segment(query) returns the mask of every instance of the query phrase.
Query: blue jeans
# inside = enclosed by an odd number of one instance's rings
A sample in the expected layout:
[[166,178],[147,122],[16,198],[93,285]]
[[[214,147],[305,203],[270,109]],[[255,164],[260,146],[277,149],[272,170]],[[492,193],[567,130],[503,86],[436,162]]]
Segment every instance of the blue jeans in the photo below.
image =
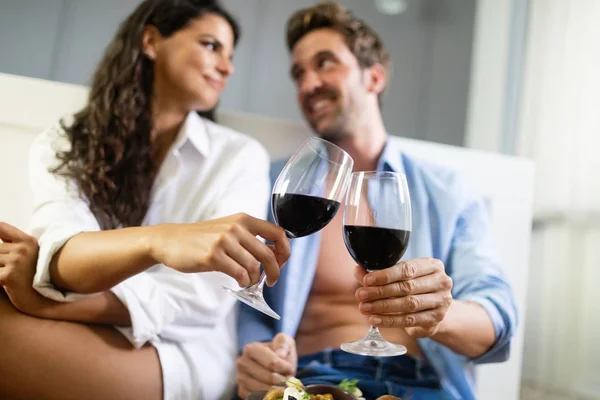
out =
[[347,353],[338,349],[327,349],[322,352],[304,356],[299,359],[297,377],[306,385],[320,383],[338,385],[344,378],[360,380],[357,385],[363,393],[363,397],[368,400],[375,399],[386,394],[400,397],[404,400],[413,399],[433,400],[444,399],[451,399],[452,397],[443,391],[437,374],[429,364],[409,356],[387,357],[366,357]]

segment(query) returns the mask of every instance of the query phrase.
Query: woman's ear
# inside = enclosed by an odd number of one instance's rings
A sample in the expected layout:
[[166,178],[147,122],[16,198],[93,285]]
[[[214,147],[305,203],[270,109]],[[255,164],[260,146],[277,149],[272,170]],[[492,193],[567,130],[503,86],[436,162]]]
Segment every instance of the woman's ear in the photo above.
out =
[[142,51],[151,61],[155,61],[157,54],[158,45],[162,41],[163,37],[159,30],[153,25],[145,25],[142,38]]

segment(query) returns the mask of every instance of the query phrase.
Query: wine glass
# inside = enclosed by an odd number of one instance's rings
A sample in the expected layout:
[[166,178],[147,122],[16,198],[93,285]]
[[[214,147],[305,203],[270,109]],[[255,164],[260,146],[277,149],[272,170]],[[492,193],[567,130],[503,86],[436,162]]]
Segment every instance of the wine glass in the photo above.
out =
[[[376,172],[359,172],[353,173],[347,194],[343,222],[344,242],[349,252],[357,264],[369,272],[385,269],[398,263],[407,249],[411,230],[411,207],[406,175],[394,172],[374,171]],[[395,356],[405,354],[407,350],[405,346],[388,342],[381,335],[377,327],[371,326],[366,337],[358,341],[342,344],[341,349],[350,353],[371,356]]]
[[[288,238],[292,239],[307,236],[318,231],[327,225],[337,213],[344,196],[351,177],[353,166],[353,160],[346,152],[337,146],[327,141],[316,137],[311,137],[296,152],[283,168],[276,181],[272,193],[272,210],[275,222],[284,229]],[[258,283],[242,290],[234,290],[225,288],[240,301],[276,319],[280,319],[279,315],[271,309],[264,299],[263,288],[267,276],[263,273]]]

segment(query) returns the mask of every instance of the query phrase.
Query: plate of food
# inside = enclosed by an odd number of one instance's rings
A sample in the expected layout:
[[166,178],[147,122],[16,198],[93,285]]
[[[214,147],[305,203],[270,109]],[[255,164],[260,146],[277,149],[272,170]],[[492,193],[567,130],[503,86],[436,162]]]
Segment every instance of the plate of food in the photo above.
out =
[[[302,382],[295,378],[285,381],[285,387],[273,387],[267,391],[254,392],[245,400],[364,400],[362,393],[357,386],[358,381],[344,379],[339,385],[316,384],[304,386]],[[401,400],[400,398],[389,396],[383,396],[376,400]]]

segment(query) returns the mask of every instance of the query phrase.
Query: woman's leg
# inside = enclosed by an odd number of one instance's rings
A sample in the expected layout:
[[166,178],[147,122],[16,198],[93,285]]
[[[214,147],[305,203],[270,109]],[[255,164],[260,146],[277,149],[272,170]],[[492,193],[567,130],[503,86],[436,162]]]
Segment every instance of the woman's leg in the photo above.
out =
[[0,287],[0,398],[13,400],[28,399],[50,400],[97,399],[123,400],[128,399],[162,399],[162,380],[160,362],[156,351],[151,345],[137,351],[120,333],[111,328],[66,322],[39,319],[20,313],[13,307],[3,290]]

